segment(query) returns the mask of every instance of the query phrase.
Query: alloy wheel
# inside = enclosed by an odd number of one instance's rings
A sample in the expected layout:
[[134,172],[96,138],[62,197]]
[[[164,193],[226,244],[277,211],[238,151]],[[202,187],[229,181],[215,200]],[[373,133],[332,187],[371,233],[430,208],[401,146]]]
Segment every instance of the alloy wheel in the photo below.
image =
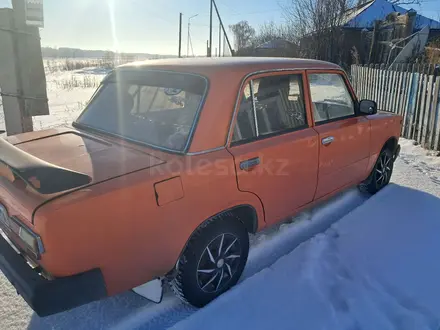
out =
[[241,255],[241,247],[238,238],[232,234],[221,234],[209,243],[202,254],[197,267],[197,281],[201,290],[207,293],[214,293],[222,290],[226,286],[236,273],[240,263]]
[[386,185],[389,181],[391,176],[392,170],[392,157],[391,157],[385,152],[380,155],[379,161],[376,168],[376,173],[375,178],[377,187],[382,187]]

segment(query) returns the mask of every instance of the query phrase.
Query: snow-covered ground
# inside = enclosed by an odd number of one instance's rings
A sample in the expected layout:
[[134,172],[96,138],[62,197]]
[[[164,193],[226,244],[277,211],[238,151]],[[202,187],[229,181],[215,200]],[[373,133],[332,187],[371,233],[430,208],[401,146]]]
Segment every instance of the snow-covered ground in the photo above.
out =
[[[97,68],[85,68],[80,70],[70,71],[56,71],[47,73],[46,78],[50,112],[50,116],[33,117],[34,129],[37,130],[65,125],[69,125],[80,114],[107,72],[105,69]],[[0,97],[0,130],[5,130],[4,116]]]
[[440,252],[440,219],[437,215],[440,210],[440,199],[424,192],[396,185],[391,185],[333,225],[328,231],[317,235],[251,278],[213,303],[173,327],[173,329],[309,329],[364,329],[435,330],[440,328],[440,287],[437,282],[440,277],[440,264],[437,259]]
[[[4,277],[0,273],[0,329],[31,329],[162,329],[172,327],[179,329],[204,329],[225,327],[245,329],[251,328],[330,329],[438,329],[439,311],[438,285],[435,280],[440,274],[434,256],[440,252],[436,239],[440,230],[440,222],[436,224],[436,214],[440,213],[439,200],[435,197],[440,197],[440,158],[428,155],[427,151],[407,140],[401,139],[402,155],[396,162],[392,186],[372,198],[353,189],[347,191],[325,203],[299,215],[293,223],[279,225],[253,237],[249,260],[241,282],[236,288],[204,309],[198,311],[182,304],[170,292],[166,293],[162,304],[156,305],[131,292],[87,305],[68,312],[42,319],[35,315]],[[48,92],[51,116],[34,118],[35,130],[68,124],[79,114],[104,75],[103,71],[91,68],[70,72],[48,73]],[[0,130],[5,126],[0,107]]]

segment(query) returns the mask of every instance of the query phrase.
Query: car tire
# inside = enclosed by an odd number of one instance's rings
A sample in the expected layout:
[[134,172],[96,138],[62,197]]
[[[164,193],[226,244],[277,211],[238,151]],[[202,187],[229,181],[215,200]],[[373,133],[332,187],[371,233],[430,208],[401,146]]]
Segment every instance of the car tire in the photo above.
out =
[[175,294],[184,302],[199,308],[204,306],[228,290],[237,283],[244,269],[247,260],[249,249],[249,236],[243,223],[232,212],[226,212],[207,221],[198,228],[189,241],[177,264],[176,273],[170,284]]
[[367,191],[372,194],[375,194],[389,184],[392,175],[394,163],[394,156],[391,150],[387,149],[383,149],[380,154],[372,171],[365,185]]

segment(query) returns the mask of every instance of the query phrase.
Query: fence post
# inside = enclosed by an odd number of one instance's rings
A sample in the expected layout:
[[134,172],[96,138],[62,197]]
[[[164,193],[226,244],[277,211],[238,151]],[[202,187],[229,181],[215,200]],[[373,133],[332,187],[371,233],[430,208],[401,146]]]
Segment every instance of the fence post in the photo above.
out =
[[413,138],[413,135],[415,130],[417,111],[417,97],[419,90],[419,81],[420,75],[419,73],[414,71],[414,70],[418,70],[414,66],[413,70],[413,74],[412,72],[413,79],[411,87],[411,91],[409,99],[409,107],[411,114],[409,118],[408,128],[406,138],[411,139]]
[[401,134],[402,136],[405,134],[407,122],[408,122],[408,117],[410,113],[409,108],[409,99],[412,87],[413,73],[412,75],[413,65],[408,65],[407,72],[405,73],[406,75],[406,83],[404,87],[405,93],[404,105],[403,122]]
[[[421,91],[420,112],[419,116],[419,120],[417,136],[417,142],[421,143],[422,137],[424,120],[425,116],[426,93],[426,92],[428,80],[428,76],[425,74],[423,74],[423,83]],[[425,68],[426,70],[426,65]]]
[[434,103],[436,115],[436,119],[435,132],[433,147],[436,150],[440,150],[440,76],[437,76],[436,83],[436,88],[434,96]]
[[425,147],[427,138],[429,133],[429,122],[431,111],[431,101],[432,97],[433,81],[433,77],[434,76],[430,75],[428,77],[428,81],[427,88],[425,92],[426,93],[425,106],[425,112],[422,130],[422,139],[421,143],[423,147]]
[[[440,78],[438,75],[434,81],[433,79],[433,84],[430,91],[432,102],[430,102],[430,107],[431,107],[429,115],[429,119],[428,132],[427,137],[425,142],[430,150],[433,147],[434,141],[436,124],[437,108],[439,90]],[[434,76],[430,77],[434,78]]]
[[384,95],[383,106],[384,110],[389,111],[388,104],[389,95],[390,79],[390,72],[387,67],[385,67],[384,72],[384,85],[383,83]]
[[391,88],[390,93],[388,106],[390,110],[391,111],[395,113],[396,111],[396,102],[395,104],[396,92],[395,85],[396,81],[397,73],[394,69],[395,68],[390,68],[391,72],[391,76],[390,81]]
[[384,92],[383,84],[384,82],[384,76],[383,72],[384,68],[384,63],[380,64],[379,75],[379,97],[378,101],[379,107],[380,110],[384,110],[383,102]]
[[405,126],[405,130],[404,135],[405,138],[410,138],[412,137],[413,125],[415,117],[415,111],[417,96],[418,78],[419,74],[415,72],[416,68],[414,64],[413,66],[411,76],[411,87],[408,98],[408,121]]
[[367,65],[366,64],[363,68],[363,79],[362,84],[363,86],[362,91],[363,99],[366,99],[367,97],[367,82],[369,69]]
[[350,70],[351,82],[354,89],[356,92],[357,87],[356,85],[356,81],[355,64],[353,64],[350,66]]
[[411,137],[412,139],[416,140],[417,138],[417,134],[418,130],[419,120],[421,109],[420,104],[421,102],[423,85],[424,75],[421,71],[420,64],[418,67],[418,82],[417,95],[415,107],[415,115],[413,127],[413,131]]
[[397,113],[400,115],[402,115],[403,111],[403,102],[404,92],[403,88],[404,82],[404,73],[405,67],[403,64],[401,67],[401,71],[399,71],[399,74],[396,89],[397,87],[398,100],[397,105],[397,109],[396,113]]

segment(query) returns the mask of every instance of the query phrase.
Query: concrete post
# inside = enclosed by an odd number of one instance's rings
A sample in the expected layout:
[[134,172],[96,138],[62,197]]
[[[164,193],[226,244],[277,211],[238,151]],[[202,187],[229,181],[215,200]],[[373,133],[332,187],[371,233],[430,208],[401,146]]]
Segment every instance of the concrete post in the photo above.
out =
[[13,135],[33,130],[32,117],[26,114],[21,81],[22,78],[19,72],[20,68],[20,62],[16,55],[18,51],[17,41],[13,32],[15,29],[12,9],[0,9],[0,87],[2,95],[6,129],[8,135]]

